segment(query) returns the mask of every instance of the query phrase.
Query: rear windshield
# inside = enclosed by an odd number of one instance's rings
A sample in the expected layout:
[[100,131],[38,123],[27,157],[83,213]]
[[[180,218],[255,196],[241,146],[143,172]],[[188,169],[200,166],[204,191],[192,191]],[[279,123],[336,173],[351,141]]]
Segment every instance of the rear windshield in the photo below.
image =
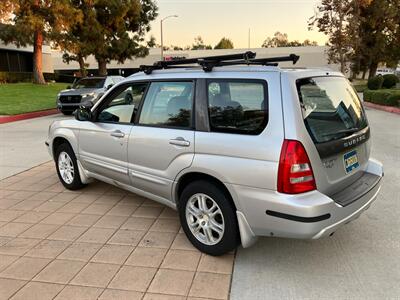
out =
[[297,81],[297,87],[302,109],[304,121],[308,131],[315,143],[323,143],[348,136],[368,126],[366,117],[360,101],[354,89],[345,78],[339,77],[314,77],[301,79]]

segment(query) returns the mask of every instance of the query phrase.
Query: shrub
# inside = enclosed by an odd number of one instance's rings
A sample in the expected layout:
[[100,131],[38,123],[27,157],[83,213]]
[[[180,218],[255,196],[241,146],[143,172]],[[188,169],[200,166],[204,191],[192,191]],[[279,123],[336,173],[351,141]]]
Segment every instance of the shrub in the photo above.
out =
[[399,79],[396,75],[392,74],[386,74],[382,76],[384,80],[382,86],[384,88],[385,88],[389,89],[394,87],[400,80]]
[[[28,82],[32,82],[33,80],[33,73],[31,72],[0,72],[0,83],[9,83]],[[54,80],[54,74],[52,73],[44,73],[45,80],[48,81]]]
[[373,90],[377,90],[382,88],[383,80],[384,82],[383,76],[379,75],[377,76],[375,76],[369,79],[367,84],[368,88],[368,89]]
[[400,90],[396,89],[382,89],[380,90],[365,90],[364,93],[364,101],[365,101],[377,104],[389,106],[399,106],[400,96]]

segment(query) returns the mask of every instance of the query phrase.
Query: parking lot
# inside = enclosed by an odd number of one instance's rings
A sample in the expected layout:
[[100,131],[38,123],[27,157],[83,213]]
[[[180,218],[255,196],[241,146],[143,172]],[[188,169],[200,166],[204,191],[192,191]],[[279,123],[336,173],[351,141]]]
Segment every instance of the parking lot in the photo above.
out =
[[314,241],[305,241],[271,238],[260,239],[251,249],[239,249],[236,253],[217,258],[201,254],[191,246],[182,232],[175,212],[161,205],[97,181],[78,193],[65,190],[59,182],[52,162],[42,162],[49,160],[43,142],[49,122],[58,116],[1,125],[2,136],[7,137],[7,147],[15,150],[2,151],[0,166],[18,166],[13,172],[23,172],[0,181],[0,299],[123,299],[269,299],[389,299],[397,299],[400,294],[400,196],[399,192],[400,172],[400,116],[370,109],[367,112],[372,129],[373,148],[372,155],[384,163],[385,177],[381,193],[376,203],[357,220],[340,229],[333,237]]
[[249,249],[240,249],[236,255],[231,294],[232,300],[247,299],[399,299],[400,295],[400,143],[400,116],[367,108],[372,137],[372,156],[383,163],[385,175],[382,188],[377,201],[360,218],[339,229],[332,237],[313,241],[307,241],[271,238],[260,239],[256,245]]

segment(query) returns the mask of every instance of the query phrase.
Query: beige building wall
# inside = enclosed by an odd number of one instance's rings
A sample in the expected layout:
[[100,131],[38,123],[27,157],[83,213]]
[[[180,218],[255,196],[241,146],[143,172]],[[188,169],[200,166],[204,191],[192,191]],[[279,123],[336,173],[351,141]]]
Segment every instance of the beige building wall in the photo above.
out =
[[[316,46],[314,47],[292,47],[270,48],[235,49],[201,50],[168,51],[164,51],[164,57],[181,57],[190,58],[217,55],[240,53],[247,51],[253,51],[257,53],[257,58],[280,56],[287,55],[293,53],[301,56],[295,67],[320,68],[326,68],[334,70],[339,70],[339,65],[333,64],[328,64],[326,52],[327,46]],[[151,48],[148,56],[144,58],[139,58],[127,60],[122,65],[113,60],[106,68],[113,69],[137,68],[141,65],[146,64],[151,64],[161,59],[160,48]],[[75,70],[79,69],[78,63],[74,62],[67,64],[62,61],[62,53],[58,51],[53,51],[52,55],[53,59],[53,64],[54,70]],[[97,63],[94,57],[90,56],[86,61],[89,65],[88,69],[97,69]],[[282,67],[288,67],[293,65],[288,62],[285,62],[278,64]]]

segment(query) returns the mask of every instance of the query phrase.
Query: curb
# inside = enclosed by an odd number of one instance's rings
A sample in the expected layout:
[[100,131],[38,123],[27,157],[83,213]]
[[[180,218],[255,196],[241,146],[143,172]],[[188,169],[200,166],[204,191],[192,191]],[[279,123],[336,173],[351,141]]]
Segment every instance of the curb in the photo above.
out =
[[388,106],[379,105],[377,104],[365,101],[363,102],[364,106],[365,106],[369,108],[373,108],[379,110],[392,113],[399,114],[400,116],[400,108]]
[[0,116],[0,124],[3,124],[18,121],[23,120],[40,117],[51,115],[59,113],[60,112],[56,109],[47,109],[49,110],[45,110],[32,112],[20,114],[7,116],[8,115],[2,116]]

